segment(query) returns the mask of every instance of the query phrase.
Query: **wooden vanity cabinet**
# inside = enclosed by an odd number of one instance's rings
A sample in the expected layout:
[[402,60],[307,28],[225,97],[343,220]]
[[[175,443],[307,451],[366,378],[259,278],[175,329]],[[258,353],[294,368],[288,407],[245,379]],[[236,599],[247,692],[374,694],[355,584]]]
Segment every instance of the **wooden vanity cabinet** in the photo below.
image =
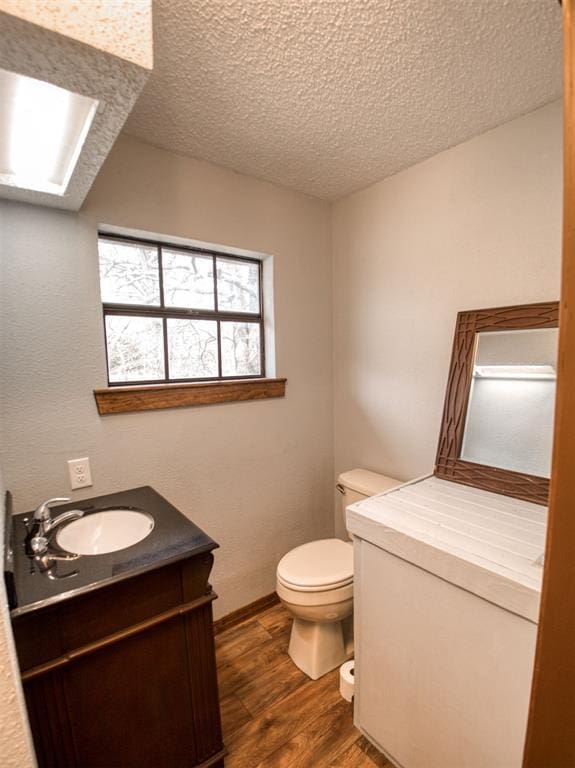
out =
[[207,580],[213,564],[213,554],[206,552],[111,584],[13,618],[13,627],[32,733],[40,768],[193,768],[224,767],[224,753],[220,722],[212,618],[212,602],[216,596]]

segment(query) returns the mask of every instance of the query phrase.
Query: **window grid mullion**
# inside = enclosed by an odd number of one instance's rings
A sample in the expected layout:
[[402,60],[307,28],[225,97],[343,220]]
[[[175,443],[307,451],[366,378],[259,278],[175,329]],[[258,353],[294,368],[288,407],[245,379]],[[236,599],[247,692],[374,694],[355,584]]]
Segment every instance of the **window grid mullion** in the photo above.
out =
[[265,345],[264,328],[263,319],[261,319],[259,324],[260,332],[260,375],[265,377]]
[[214,295],[214,310],[217,314],[219,310],[218,303],[218,298],[217,275],[217,263],[216,256],[212,254],[213,266],[213,273]]
[[221,336],[221,322],[219,318],[218,292],[217,273],[217,258],[215,254],[212,254],[213,264],[214,295],[214,308],[217,318],[217,351],[218,373],[218,378],[222,378],[222,359]]
[[167,318],[163,316],[162,320],[163,330],[163,339],[164,361],[165,378],[166,382],[170,380],[169,361],[168,341],[167,322]]
[[264,319],[258,314],[229,311],[214,312],[209,310],[189,310],[177,308],[162,309],[161,307],[157,307],[140,305],[125,305],[109,303],[104,303],[102,306],[105,314],[163,317],[178,319],[203,320],[215,320],[219,319],[223,321],[250,322],[256,323],[260,322]]
[[159,282],[160,304],[160,309],[165,309],[164,290],[163,263],[163,250],[161,245],[157,245],[158,253],[158,262]]
[[217,321],[217,342],[218,364],[218,377],[222,378],[222,358],[221,335],[221,322],[219,318]]
[[263,262],[259,260],[258,269],[258,281],[259,303],[260,342],[260,375],[265,377],[266,373],[265,337],[264,320],[264,306],[263,283]]
[[[167,336],[167,318],[163,314],[162,319],[163,347],[164,365],[164,381],[168,382],[170,378],[169,365],[168,334]],[[158,252],[159,289],[160,295],[160,307],[165,312],[164,285],[163,262],[163,251],[162,247],[159,243],[157,246]]]
[[[136,239],[103,235],[104,239],[122,240],[156,246],[158,257],[158,270],[160,306],[155,306],[103,303],[104,331],[108,372],[108,382],[110,386],[124,386],[142,383],[141,381],[127,382],[110,382],[109,377],[108,343],[105,319],[107,315],[121,315],[145,317],[156,317],[162,320],[164,368],[165,378],[144,383],[164,383],[192,381],[213,381],[213,378],[170,379],[168,334],[167,319],[213,320],[217,325],[217,339],[218,379],[225,380],[257,378],[265,376],[265,363],[263,309],[262,262],[259,260],[225,254],[221,254],[227,259],[248,262],[258,262],[259,313],[220,312],[218,304],[217,253],[191,248],[180,249],[211,255],[213,266],[214,310],[190,310],[166,307],[164,291],[163,253],[162,243]],[[259,374],[252,376],[223,376],[221,321],[258,324],[260,329],[260,351],[261,369]]]

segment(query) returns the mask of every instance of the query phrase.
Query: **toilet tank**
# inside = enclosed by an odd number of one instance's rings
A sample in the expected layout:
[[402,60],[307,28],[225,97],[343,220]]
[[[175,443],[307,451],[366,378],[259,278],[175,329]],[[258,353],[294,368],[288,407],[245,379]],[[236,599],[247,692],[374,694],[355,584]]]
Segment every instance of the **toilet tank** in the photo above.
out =
[[346,508],[350,505],[385,491],[401,485],[403,481],[370,471],[363,469],[358,468],[341,473],[338,478],[337,488],[341,495],[341,508],[344,524],[347,531],[346,520]]

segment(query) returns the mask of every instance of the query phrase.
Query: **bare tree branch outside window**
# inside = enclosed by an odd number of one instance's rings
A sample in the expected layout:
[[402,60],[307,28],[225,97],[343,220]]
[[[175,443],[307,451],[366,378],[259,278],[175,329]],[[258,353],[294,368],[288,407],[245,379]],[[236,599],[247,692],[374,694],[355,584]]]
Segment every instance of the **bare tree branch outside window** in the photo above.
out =
[[99,240],[100,281],[104,313],[109,384],[116,384],[248,378],[263,376],[263,328],[261,282],[261,261],[178,246],[102,235]]

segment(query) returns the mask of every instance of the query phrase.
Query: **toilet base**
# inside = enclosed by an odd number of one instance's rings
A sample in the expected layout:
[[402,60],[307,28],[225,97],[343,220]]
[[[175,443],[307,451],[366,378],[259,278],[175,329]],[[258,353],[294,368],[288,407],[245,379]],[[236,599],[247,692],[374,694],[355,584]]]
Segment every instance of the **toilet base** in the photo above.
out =
[[316,680],[332,670],[338,667],[353,656],[353,627],[351,616],[343,621],[321,622],[309,621],[294,617],[288,651],[289,655],[298,668],[312,679]]

